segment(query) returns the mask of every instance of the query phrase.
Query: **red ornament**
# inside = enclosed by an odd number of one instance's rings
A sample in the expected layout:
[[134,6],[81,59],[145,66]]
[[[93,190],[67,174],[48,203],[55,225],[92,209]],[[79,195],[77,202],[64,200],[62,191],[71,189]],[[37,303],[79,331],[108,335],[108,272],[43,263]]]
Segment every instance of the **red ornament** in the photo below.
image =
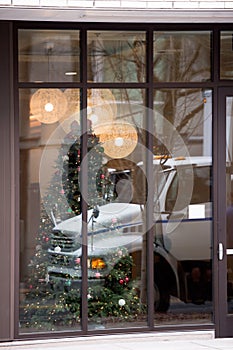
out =
[[121,278],[119,281],[120,284],[123,284],[124,282],[123,278],[122,280]]
[[100,177],[101,179],[105,179],[105,175],[103,174],[101,174]]
[[77,264],[80,264],[81,259],[78,257],[75,259],[75,263]]
[[126,284],[128,281],[129,283],[129,278],[127,276],[125,279]]

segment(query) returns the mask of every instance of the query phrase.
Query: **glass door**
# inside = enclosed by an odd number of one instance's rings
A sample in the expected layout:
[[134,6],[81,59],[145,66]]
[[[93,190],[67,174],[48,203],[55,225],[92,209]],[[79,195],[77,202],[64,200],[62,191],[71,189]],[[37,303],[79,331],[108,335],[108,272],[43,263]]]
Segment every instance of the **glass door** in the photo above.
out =
[[[224,88],[220,90],[219,111],[219,134],[220,138],[225,139],[225,142],[219,142],[218,148],[219,150],[217,163],[218,165],[218,175],[219,177],[217,182],[218,192],[218,204],[219,222],[218,233],[219,237],[218,244],[218,287],[219,291],[218,296],[217,314],[219,314],[216,325],[217,327],[217,336],[224,337],[229,336],[233,336],[233,88]],[[225,153],[225,157],[221,156]]]

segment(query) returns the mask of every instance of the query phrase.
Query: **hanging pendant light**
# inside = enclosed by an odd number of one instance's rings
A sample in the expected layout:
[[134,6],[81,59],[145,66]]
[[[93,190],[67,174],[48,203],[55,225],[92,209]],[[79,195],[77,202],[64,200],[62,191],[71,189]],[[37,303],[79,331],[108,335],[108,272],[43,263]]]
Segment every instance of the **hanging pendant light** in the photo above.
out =
[[[106,124],[106,122],[113,121],[116,116],[117,108],[114,96],[109,89],[88,89],[87,94],[87,107],[86,111],[87,113],[87,117],[91,122],[93,131],[95,132],[95,128],[101,124]],[[63,129],[67,132],[69,131],[69,127],[74,120],[80,122],[80,93],[79,89],[71,89],[73,88],[64,90],[64,96],[65,94],[68,103],[68,107],[66,112],[64,116],[59,121],[62,125]]]
[[136,146],[137,146],[138,138],[137,130],[135,128],[132,124],[123,122],[115,122],[105,125],[101,125],[96,128],[95,132],[103,146],[105,154],[111,158],[124,158],[133,152]]
[[[34,93],[31,98],[30,103],[30,113],[31,117],[35,118],[42,123],[47,124],[51,124],[56,122],[63,118],[67,110],[67,101],[66,97],[63,92],[59,89],[55,88],[41,88]],[[48,60],[48,68],[47,77],[48,81],[50,81],[50,56],[52,55],[54,47],[54,42],[49,42],[45,44],[45,49]]]
[[51,124],[56,122],[63,118],[67,110],[67,101],[66,97],[62,91],[58,89],[49,89],[40,89],[35,92],[32,96],[30,102],[30,114],[42,123],[47,124]]
[[[94,132],[99,138],[100,143],[102,143],[104,149],[104,153],[111,158],[123,158],[132,153],[137,145],[138,139],[137,129],[131,123],[116,121],[117,111],[117,106],[113,93],[108,89],[89,89],[87,92],[87,119],[91,121],[92,128]],[[66,132],[70,132],[70,126],[75,119],[80,124],[80,93],[79,89],[67,89],[63,92],[68,102],[68,107],[64,118],[59,121]]]

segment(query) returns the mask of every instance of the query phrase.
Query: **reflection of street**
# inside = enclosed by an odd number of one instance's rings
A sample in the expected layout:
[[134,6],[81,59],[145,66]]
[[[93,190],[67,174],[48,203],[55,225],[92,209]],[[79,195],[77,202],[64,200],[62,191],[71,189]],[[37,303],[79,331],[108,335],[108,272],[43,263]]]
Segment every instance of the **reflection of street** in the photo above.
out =
[[[191,303],[187,304],[181,301],[177,298],[171,297],[171,302],[170,307],[167,313],[161,314],[155,313],[155,324],[161,324],[176,323],[178,324],[183,322],[187,323],[187,321],[191,322],[205,323],[213,322],[213,305],[211,301],[208,301],[200,305],[193,304]],[[228,313],[233,315],[233,299],[228,301]]]
[[228,300],[228,312],[229,314],[233,314],[233,301],[232,298],[229,302]]
[[171,297],[171,302],[170,307],[167,313],[155,313],[155,324],[159,325],[164,324],[177,324],[190,322],[191,323],[208,323],[213,322],[212,316],[213,312],[213,307],[212,302],[209,301],[204,303],[205,304],[198,305],[190,303],[187,304],[174,297]]
[[213,310],[213,306],[211,301],[207,301],[204,303],[200,305],[189,303],[187,304],[181,301],[177,298],[175,298],[171,297],[171,304],[169,309],[168,312],[181,312],[185,313],[196,312],[206,313],[207,312],[211,313]]

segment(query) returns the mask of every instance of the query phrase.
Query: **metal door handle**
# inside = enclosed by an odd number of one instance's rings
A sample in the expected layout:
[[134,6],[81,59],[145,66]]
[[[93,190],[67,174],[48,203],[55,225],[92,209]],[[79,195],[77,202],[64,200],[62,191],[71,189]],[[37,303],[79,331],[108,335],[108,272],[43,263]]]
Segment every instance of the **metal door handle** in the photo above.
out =
[[220,261],[223,260],[224,251],[223,246],[222,242],[221,244],[220,242],[218,245],[218,258]]

